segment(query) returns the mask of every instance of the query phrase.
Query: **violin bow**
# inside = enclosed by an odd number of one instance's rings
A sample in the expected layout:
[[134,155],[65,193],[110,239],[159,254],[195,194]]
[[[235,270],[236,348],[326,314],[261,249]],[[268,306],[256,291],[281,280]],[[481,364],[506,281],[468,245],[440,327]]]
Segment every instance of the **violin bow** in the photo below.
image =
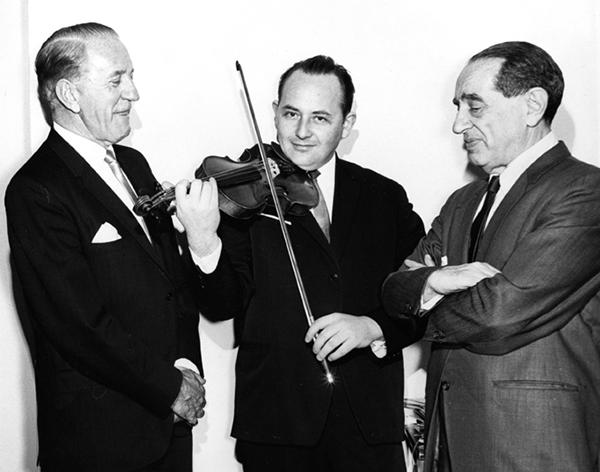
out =
[[[267,164],[267,158],[262,139],[250,97],[242,68],[238,60],[236,63],[236,70],[239,72],[243,86],[244,93],[249,110],[253,126],[256,136],[259,150],[262,161],[265,168],[265,173],[282,233],[287,251],[306,318],[309,328],[314,322],[314,317],[312,313],[306,292],[286,225],[284,215],[277,194],[273,176],[270,168]],[[323,369],[328,383],[332,384],[335,380],[330,370],[327,360],[323,359],[321,363]]]

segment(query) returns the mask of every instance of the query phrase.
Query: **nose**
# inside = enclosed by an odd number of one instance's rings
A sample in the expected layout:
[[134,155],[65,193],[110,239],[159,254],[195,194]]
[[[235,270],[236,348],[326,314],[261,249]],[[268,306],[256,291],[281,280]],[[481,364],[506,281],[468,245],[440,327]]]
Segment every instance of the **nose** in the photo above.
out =
[[139,94],[132,78],[131,77],[127,77],[123,79],[124,81],[124,86],[122,92],[122,97],[129,101],[135,101],[139,100]]
[[312,134],[309,123],[308,119],[302,118],[298,121],[298,123],[296,129],[296,136],[301,139],[305,139],[309,138]]
[[461,134],[465,131],[472,126],[468,113],[465,107],[459,106],[457,110],[455,118],[453,123],[452,130],[455,134]]

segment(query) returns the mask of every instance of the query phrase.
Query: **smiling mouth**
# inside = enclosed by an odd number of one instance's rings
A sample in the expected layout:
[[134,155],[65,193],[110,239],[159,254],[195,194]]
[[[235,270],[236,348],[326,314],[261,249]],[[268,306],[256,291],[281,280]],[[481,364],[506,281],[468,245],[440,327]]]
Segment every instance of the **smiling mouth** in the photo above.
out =
[[302,151],[307,151],[313,148],[314,148],[315,145],[302,143],[295,143],[291,142],[292,146],[297,150]]

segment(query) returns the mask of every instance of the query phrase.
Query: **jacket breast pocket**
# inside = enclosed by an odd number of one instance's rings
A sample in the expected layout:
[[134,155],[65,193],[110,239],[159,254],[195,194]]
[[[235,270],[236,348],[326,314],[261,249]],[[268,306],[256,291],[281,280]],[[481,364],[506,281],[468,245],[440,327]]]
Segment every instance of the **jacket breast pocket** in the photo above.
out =
[[105,274],[118,274],[122,272],[124,268],[129,268],[133,267],[135,263],[135,255],[139,253],[132,249],[131,243],[125,239],[120,239],[115,241],[89,244],[86,251],[86,257],[88,262],[92,268],[98,275]]
[[561,391],[567,391],[578,392],[580,386],[564,382],[547,380],[523,380],[497,380],[493,381],[493,384],[496,389],[507,390],[526,390],[536,391],[540,390]]
[[498,412],[503,411],[512,416],[527,418],[534,418],[555,424],[566,421],[565,415],[573,414],[577,415],[582,403],[579,385],[555,380],[521,379],[519,380],[493,380],[493,393],[494,403]]
[[91,254],[103,254],[117,252],[124,252],[125,240],[123,239],[113,240],[115,241],[103,242],[89,243],[88,249]]

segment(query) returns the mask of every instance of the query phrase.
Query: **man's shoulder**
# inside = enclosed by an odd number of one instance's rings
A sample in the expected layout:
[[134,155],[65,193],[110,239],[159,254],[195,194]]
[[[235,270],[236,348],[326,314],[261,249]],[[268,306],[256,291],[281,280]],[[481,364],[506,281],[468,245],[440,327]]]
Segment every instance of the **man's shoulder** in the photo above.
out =
[[572,155],[566,146],[563,142],[559,143],[539,158],[527,169],[525,173],[527,177],[528,184],[541,187],[550,186],[554,189],[553,194],[555,194],[560,188],[569,191],[578,186],[595,186],[600,192],[600,170],[597,166],[581,160]]
[[52,188],[61,191],[69,187],[74,182],[69,182],[67,168],[49,143],[47,138],[40,146],[21,166],[11,178],[5,190],[4,201],[7,213],[14,211],[21,211],[23,202],[30,199],[37,198],[42,195],[46,198]]
[[394,191],[403,190],[402,185],[396,181],[373,170],[359,165],[353,162],[338,158],[337,164],[339,167],[340,175],[361,181],[375,188],[379,188],[381,190]]
[[597,166],[587,162],[581,160],[571,155],[570,155],[564,159],[564,165],[567,170],[575,176],[582,176],[586,175],[592,178],[600,178],[600,168]]
[[44,181],[49,179],[56,171],[58,156],[53,150],[47,138],[39,147],[21,166],[15,173],[8,184],[9,189],[19,182],[26,180]]

